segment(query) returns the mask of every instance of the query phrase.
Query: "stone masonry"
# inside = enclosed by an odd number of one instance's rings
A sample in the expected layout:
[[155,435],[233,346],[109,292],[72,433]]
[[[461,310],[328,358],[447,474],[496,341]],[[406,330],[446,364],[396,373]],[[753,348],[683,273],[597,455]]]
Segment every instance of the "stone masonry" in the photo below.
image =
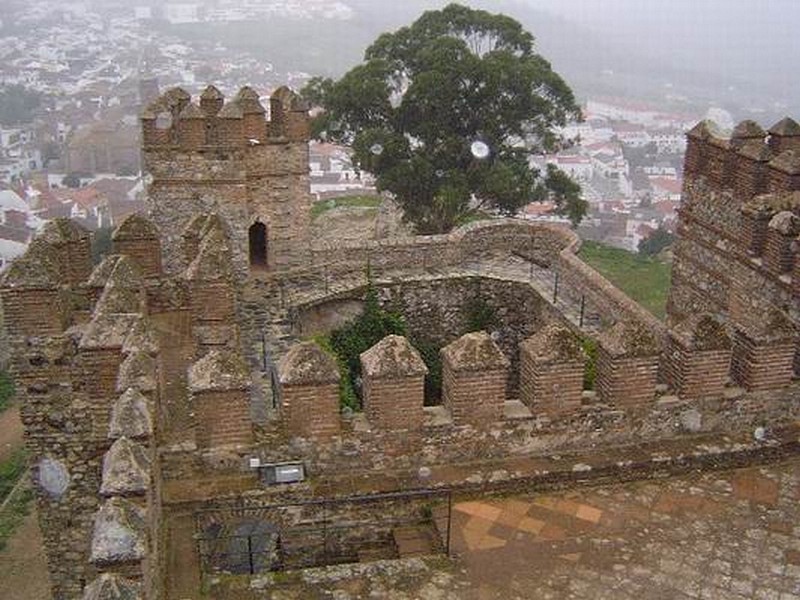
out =
[[[0,292],[11,357],[9,364],[19,392],[54,599],[200,598],[209,557],[200,555],[199,533],[268,530],[275,540],[275,555],[302,557],[308,539],[292,535],[292,528],[329,526],[321,501],[358,497],[363,489],[397,493],[428,486],[498,486],[556,456],[604,451],[621,457],[603,476],[612,477],[640,447],[668,449],[699,436],[751,435],[755,427],[784,428],[800,418],[798,307],[799,125],[787,119],[766,132],[750,121],[739,125],[730,138],[721,138],[705,123],[690,131],[684,195],[667,324],[658,321],[575,256],[581,241],[565,227],[505,219],[471,224],[446,235],[324,246],[309,241],[308,116],[304,104],[286,88],[272,94],[268,119],[258,93],[247,87],[229,101],[209,86],[195,103],[185,91],[173,88],[151,104],[142,115],[144,164],[151,175],[148,215],[127,218],[114,235],[114,253],[92,266],[87,232],[68,220],[54,220],[2,274]],[[390,335],[361,355],[363,412],[340,408],[341,364],[306,337],[321,331],[334,307],[363,301],[367,265],[384,304],[406,310],[414,335],[427,331],[442,342],[444,398],[439,406],[423,406],[425,363],[408,338]],[[492,306],[501,322],[493,331],[456,335],[469,299],[477,298]],[[251,465],[302,463],[305,481],[270,486]],[[359,518],[370,520],[372,542],[381,538],[374,529],[392,515],[406,515],[420,504],[385,501]],[[715,462],[711,445],[697,445],[697,461]],[[591,319],[582,323],[573,311],[580,301]],[[594,368],[594,390],[584,388],[586,368]],[[357,512],[342,510],[334,518],[350,522]],[[599,354],[593,364],[582,348],[594,346]],[[423,474],[446,473],[433,483]],[[225,507],[225,523],[212,517]],[[560,294],[552,296],[557,271]],[[571,477],[593,468],[583,464]]]

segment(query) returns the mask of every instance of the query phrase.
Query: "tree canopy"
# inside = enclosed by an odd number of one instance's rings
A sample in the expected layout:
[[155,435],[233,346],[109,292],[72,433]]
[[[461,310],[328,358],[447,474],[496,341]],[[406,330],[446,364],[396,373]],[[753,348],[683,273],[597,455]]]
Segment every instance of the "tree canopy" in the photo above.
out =
[[557,149],[562,141],[553,129],[580,115],[571,89],[534,48],[534,37],[511,17],[452,4],[441,10],[425,12],[416,22],[393,33],[383,33],[366,51],[364,61],[337,80],[314,78],[302,92],[306,99],[322,109],[312,124],[316,137],[352,146],[357,166],[376,175],[378,188],[392,193],[420,234],[446,232],[478,208],[492,207],[509,216],[531,201],[554,200],[561,212],[577,223],[586,211],[579,188],[554,168],[542,174],[529,164],[530,155]]
[[30,122],[41,103],[41,95],[20,85],[11,85],[0,88],[0,123],[7,126],[17,125]]
[[671,233],[661,225],[647,237],[641,240],[638,245],[638,249],[639,253],[650,257],[654,257],[672,244],[675,238],[673,234]]

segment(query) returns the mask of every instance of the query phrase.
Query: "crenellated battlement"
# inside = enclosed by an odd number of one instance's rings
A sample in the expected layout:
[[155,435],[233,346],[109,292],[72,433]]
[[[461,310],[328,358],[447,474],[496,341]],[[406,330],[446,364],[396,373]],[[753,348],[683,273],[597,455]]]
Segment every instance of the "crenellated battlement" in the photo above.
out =
[[711,121],[703,121],[688,132],[684,172],[685,179],[689,184],[702,179],[712,191],[732,193],[738,202],[744,202],[757,195],[771,192],[775,193],[800,190],[800,126],[793,120],[787,118],[776,124],[766,132],[754,121],[744,121],[737,125],[729,137],[723,136]]
[[291,142],[307,142],[309,138],[309,121],[307,104],[288,88],[283,87],[275,91],[269,99],[269,111],[262,105],[259,94],[251,87],[244,87],[232,98],[227,101],[218,89],[210,85],[200,94],[197,102],[182,88],[172,88],[151,102],[141,114],[143,148],[145,152],[152,150],[165,150],[193,152],[209,152],[257,146],[263,144],[283,144]]

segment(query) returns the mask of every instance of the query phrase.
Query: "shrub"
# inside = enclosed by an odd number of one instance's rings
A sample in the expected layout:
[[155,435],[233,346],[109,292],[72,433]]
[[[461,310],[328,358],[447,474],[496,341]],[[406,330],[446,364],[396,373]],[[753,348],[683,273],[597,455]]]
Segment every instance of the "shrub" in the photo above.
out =
[[428,372],[425,378],[425,386],[424,393],[425,405],[430,406],[439,404],[441,398],[442,388],[442,367],[440,351],[442,346],[437,342],[433,340],[425,338],[416,338],[412,340],[412,344],[419,352],[428,369]]
[[465,308],[465,333],[480,331],[488,331],[496,327],[498,322],[497,316],[495,310],[488,303],[481,299],[473,298],[467,304]]
[[13,397],[14,393],[14,385],[12,380],[6,372],[0,371],[0,411],[4,410],[8,405]]
[[[406,335],[406,325],[401,315],[393,311],[387,311],[380,306],[374,285],[369,281],[365,297],[365,305],[363,313],[351,322],[344,326],[331,332],[329,339],[329,346],[337,358],[346,369],[347,378],[355,396],[362,399],[360,354],[372,347],[387,335]],[[347,391],[339,397],[344,405],[348,405],[353,400]]]

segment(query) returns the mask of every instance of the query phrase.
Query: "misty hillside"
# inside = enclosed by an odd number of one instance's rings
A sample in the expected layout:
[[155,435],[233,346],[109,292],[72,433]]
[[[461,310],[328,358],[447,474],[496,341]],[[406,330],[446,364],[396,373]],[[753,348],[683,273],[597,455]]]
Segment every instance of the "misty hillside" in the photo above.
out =
[[[578,24],[577,19],[556,16],[552,11],[536,9],[524,0],[478,0],[469,4],[497,12],[504,12],[518,19],[536,36],[541,51],[565,77],[579,96],[603,94],[648,98],[674,105],[676,109],[703,110],[710,104],[722,106],[742,116],[757,109],[767,121],[772,115],[791,112],[791,108],[773,104],[794,97],[786,90],[781,90],[781,81],[756,81],[752,70],[732,73],[728,64],[707,60],[686,60],[685,41],[676,38],[675,47],[659,49],[658,44],[638,42],[636,36],[624,35],[625,30],[602,30]],[[444,1],[410,0],[403,3],[384,3],[371,0],[349,0],[356,16],[349,20],[309,20],[282,18],[243,23],[205,23],[178,25],[162,25],[166,30],[194,43],[221,43],[230,49],[247,51],[275,65],[278,70],[333,76],[339,75],[361,60],[365,48],[382,32],[395,29],[411,22],[424,10],[445,5]]]

